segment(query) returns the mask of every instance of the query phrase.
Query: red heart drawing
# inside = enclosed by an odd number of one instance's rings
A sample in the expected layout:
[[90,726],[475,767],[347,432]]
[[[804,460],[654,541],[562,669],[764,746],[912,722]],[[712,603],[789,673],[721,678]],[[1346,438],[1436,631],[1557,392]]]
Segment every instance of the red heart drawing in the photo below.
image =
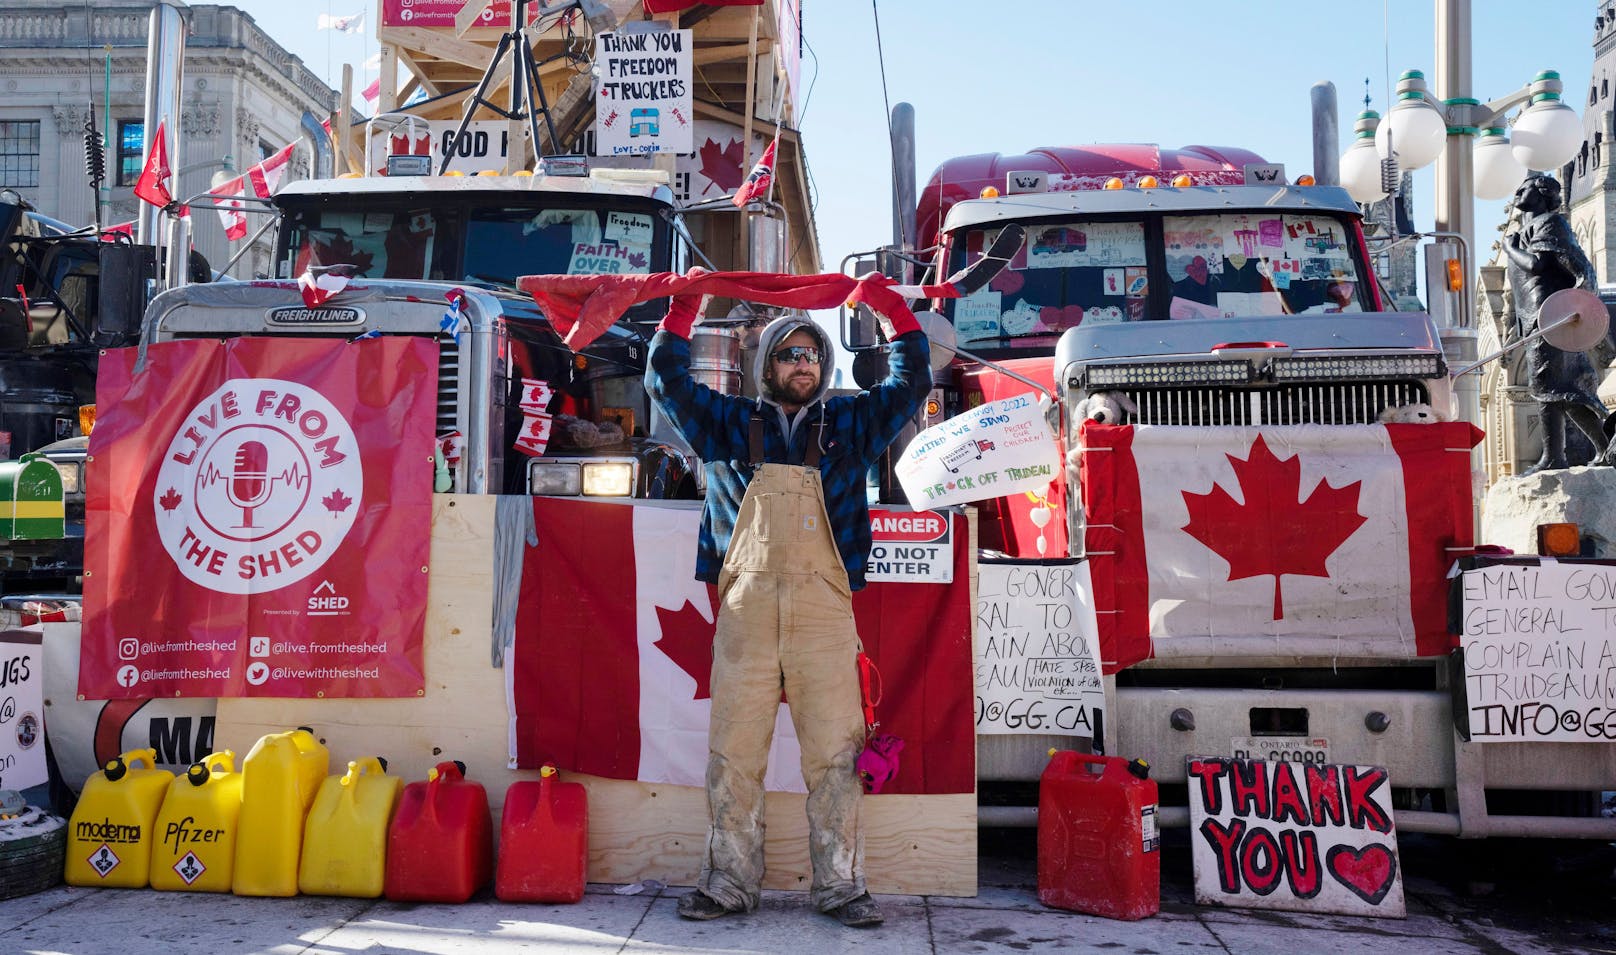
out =
[[1024,279],[1020,272],[1009,268],[1000,271],[989,283],[989,288],[998,291],[1004,295],[1013,295],[1020,291],[1024,284]]
[[1397,870],[1395,857],[1386,846],[1375,844],[1357,850],[1349,846],[1335,846],[1328,850],[1326,858],[1327,868],[1337,880],[1370,905],[1379,905],[1395,881]]

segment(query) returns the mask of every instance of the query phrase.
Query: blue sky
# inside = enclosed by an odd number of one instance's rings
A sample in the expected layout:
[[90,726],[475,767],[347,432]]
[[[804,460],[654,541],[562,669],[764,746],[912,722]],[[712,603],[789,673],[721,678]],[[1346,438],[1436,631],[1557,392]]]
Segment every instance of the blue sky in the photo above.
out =
[[[917,111],[917,163],[922,183],[943,158],[979,152],[1019,153],[1037,146],[1107,142],[1230,145],[1248,148],[1300,175],[1312,165],[1309,87],[1318,80],[1335,82],[1341,110],[1341,148],[1346,149],[1368,77],[1374,108],[1384,113],[1391,84],[1403,69],[1419,68],[1434,77],[1434,4],[1408,0],[1265,4],[1165,1],[1139,6],[1083,0],[880,0],[889,99],[911,102]],[[811,84],[802,124],[817,200],[818,226],[827,269],[835,269],[844,255],[890,241],[890,166],[872,4],[864,0],[803,0],[805,27],[804,86]],[[1559,69],[1567,81],[1567,102],[1581,113],[1591,68],[1595,3],[1590,0],[1475,0],[1472,95],[1487,101],[1521,88],[1541,68]],[[342,61],[356,66],[356,90],[375,77],[359,68],[374,51],[375,0],[239,0],[238,5],[317,73],[338,81]],[[367,10],[365,34],[348,36],[313,29],[319,13],[347,14]],[[1435,208],[1430,168],[1416,175],[1416,224],[1429,229]],[[1485,252],[1502,217],[1502,202],[1478,205],[1477,240]]]

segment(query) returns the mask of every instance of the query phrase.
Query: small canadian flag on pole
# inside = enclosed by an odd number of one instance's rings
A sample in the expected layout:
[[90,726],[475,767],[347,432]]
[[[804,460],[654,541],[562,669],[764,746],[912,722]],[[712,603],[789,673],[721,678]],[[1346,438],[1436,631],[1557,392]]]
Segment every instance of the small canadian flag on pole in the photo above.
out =
[[766,197],[770,190],[774,174],[778,136],[767,147],[759,161],[754,166],[732,200],[736,207],[744,207],[748,202]]
[[134,195],[144,201],[160,208],[165,208],[174,202],[168,183],[172,175],[167,152],[166,119],[159,121],[155,135],[148,149],[145,164],[134,187]]
[[238,176],[228,181],[220,184],[209,190],[209,195],[219,198],[221,202],[217,210],[223,224],[227,239],[234,241],[244,238],[247,233],[247,222],[241,199],[245,195],[246,185],[246,176]]
[[289,143],[277,152],[251,167],[248,171],[248,176],[257,195],[262,198],[271,198],[278,187],[289,161],[295,144]]

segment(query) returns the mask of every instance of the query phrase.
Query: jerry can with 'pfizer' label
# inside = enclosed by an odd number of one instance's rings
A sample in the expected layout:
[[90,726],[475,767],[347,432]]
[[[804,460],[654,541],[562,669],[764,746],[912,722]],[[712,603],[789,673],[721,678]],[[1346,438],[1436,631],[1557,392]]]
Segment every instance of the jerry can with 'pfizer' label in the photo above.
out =
[[75,886],[141,888],[148,884],[155,822],[174,773],[156,768],[156,749],[149,748],[124,752],[89,777],[70,820],[64,877],[67,883]]
[[386,761],[380,757],[367,757],[349,762],[345,775],[326,778],[307,817],[298,885],[303,894],[372,898],[381,897],[385,884],[388,831],[403,785],[402,779],[386,775]]
[[242,809],[239,817],[232,890],[236,895],[289,897],[296,895],[305,821],[329,765],[328,751],[306,727],[287,732],[268,734],[258,740],[248,754],[243,765]]
[[190,766],[185,774],[171,781],[154,829],[155,844],[152,855],[150,886],[161,891],[231,892],[238,823],[241,809],[243,775],[234,770],[234,751],[226,750],[211,754]]

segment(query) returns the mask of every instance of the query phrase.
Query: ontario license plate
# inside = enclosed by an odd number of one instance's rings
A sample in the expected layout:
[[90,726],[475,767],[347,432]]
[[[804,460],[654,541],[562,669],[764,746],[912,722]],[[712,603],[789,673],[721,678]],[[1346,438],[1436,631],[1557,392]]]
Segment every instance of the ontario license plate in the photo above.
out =
[[1231,741],[1231,747],[1234,758],[1270,761],[1280,761],[1321,765],[1329,762],[1329,746],[1326,738],[1280,737],[1234,737]]

